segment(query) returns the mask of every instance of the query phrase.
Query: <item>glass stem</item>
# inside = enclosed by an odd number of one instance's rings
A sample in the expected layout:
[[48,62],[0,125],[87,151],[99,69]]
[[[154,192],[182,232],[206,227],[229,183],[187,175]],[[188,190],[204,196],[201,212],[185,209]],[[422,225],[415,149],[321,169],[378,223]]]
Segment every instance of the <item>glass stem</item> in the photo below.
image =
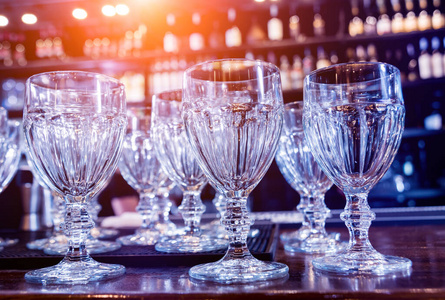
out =
[[168,197],[161,193],[157,195],[156,208],[157,206],[157,216],[158,222],[165,223],[170,223],[169,216],[172,204]]
[[202,215],[205,211],[205,206],[202,202],[200,195],[200,191],[184,191],[182,200],[181,204],[178,209],[182,216],[184,221],[185,227],[185,234],[192,236],[201,236],[200,224]]
[[145,229],[149,229],[151,226],[155,210],[154,208],[155,204],[155,200],[156,200],[153,194],[149,193],[145,193],[141,192],[139,195],[139,201],[136,210],[141,216],[142,218],[142,223],[140,228]]
[[67,202],[66,206],[65,219],[62,225],[66,236],[67,236],[69,248],[65,258],[70,261],[77,261],[84,260],[89,258],[88,252],[86,250],[86,241],[91,229],[94,227],[94,223],[90,217],[87,210],[87,204],[83,201],[81,202],[69,203]]
[[341,213],[340,217],[345,222],[350,234],[350,239],[348,249],[348,251],[356,251],[360,252],[369,251],[375,251],[370,242],[368,236],[368,232],[372,222],[375,218],[375,213],[371,211],[370,207],[367,200],[368,194],[366,193],[353,194],[355,195],[346,194],[346,204],[344,212]]
[[301,227],[304,228],[309,228],[310,225],[309,222],[307,215],[304,213],[309,203],[309,197],[306,195],[300,195],[300,201],[296,208],[297,208],[297,211],[303,214],[303,218]]
[[229,236],[229,246],[227,254],[230,258],[240,258],[251,255],[248,249],[247,244],[247,238],[250,228],[253,223],[252,219],[249,215],[247,208],[247,198],[227,198],[226,212],[224,214],[222,222]]
[[326,235],[325,225],[325,221],[330,211],[325,204],[324,199],[324,194],[312,195],[307,197],[308,201],[308,205],[304,211],[304,213],[309,222],[312,234]]

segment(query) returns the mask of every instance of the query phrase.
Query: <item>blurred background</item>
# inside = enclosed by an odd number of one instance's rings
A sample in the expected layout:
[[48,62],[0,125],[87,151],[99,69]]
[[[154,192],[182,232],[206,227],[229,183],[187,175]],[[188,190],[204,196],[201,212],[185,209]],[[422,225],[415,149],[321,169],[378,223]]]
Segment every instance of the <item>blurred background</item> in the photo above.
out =
[[[25,81],[31,75],[42,72],[60,70],[81,70],[98,72],[118,78],[125,83],[129,105],[150,105],[153,93],[181,87],[182,72],[192,64],[211,59],[237,57],[266,60],[280,66],[281,72],[284,102],[302,100],[303,77],[313,70],[333,64],[354,61],[385,61],[401,69],[406,110],[406,127],[401,146],[392,167],[372,191],[369,198],[371,207],[411,207],[443,205],[445,193],[445,157],[443,153],[444,137],[442,118],[445,108],[445,0],[215,0],[211,1],[193,0],[183,1],[169,0],[0,0],[0,104],[7,109],[11,118],[21,119],[23,106]],[[286,183],[274,162],[268,173],[251,195],[250,208],[254,211],[293,211],[299,200],[298,194]],[[0,228],[18,228],[25,209],[23,202],[33,180],[24,160],[22,167],[8,188],[0,196]],[[99,198],[102,208],[100,216],[114,215],[111,203],[112,198],[137,195],[117,173]],[[344,195],[334,186],[326,195],[326,204],[332,209],[345,207]],[[206,187],[202,195],[204,202],[209,205],[214,195],[214,189]],[[178,191],[173,191],[172,198],[178,205],[181,198]],[[40,207],[36,214],[45,209]]]

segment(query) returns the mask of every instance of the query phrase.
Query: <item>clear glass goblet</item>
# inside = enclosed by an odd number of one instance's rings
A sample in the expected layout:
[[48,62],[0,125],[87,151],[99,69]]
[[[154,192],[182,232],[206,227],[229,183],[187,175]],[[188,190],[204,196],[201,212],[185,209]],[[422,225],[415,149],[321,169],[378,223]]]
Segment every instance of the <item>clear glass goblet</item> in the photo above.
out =
[[198,252],[210,251],[227,248],[227,240],[216,237],[210,237],[202,233],[200,227],[201,217],[205,210],[205,207],[200,197],[202,189],[208,181],[205,175],[201,169],[190,146],[181,115],[182,99],[182,90],[174,90],[158,94],[153,97],[153,129],[155,140],[155,148],[159,159],[167,176],[183,191],[183,198],[181,204],[178,209],[182,216],[185,224],[183,233],[165,238],[160,241],[155,245],[155,249],[161,252],[189,252],[193,253]]
[[412,266],[409,259],[381,254],[373,248],[368,238],[368,231],[375,214],[371,210],[367,200],[369,191],[382,177],[391,165],[400,144],[404,127],[405,111],[401,85],[400,72],[396,67],[383,63],[370,63],[363,62],[336,65],[315,71],[305,78],[304,89],[304,107],[303,118],[305,135],[315,158],[324,172],[346,195],[346,205],[341,217],[348,227],[350,235],[349,244],[346,251],[312,260],[315,269],[344,274],[369,274],[382,275],[407,270]]
[[309,234],[311,229],[309,221],[307,217],[304,213],[305,209],[308,205],[309,198],[304,194],[303,190],[297,181],[297,177],[292,172],[290,159],[285,148],[285,144],[289,141],[285,135],[281,135],[280,141],[277,152],[275,158],[277,165],[281,173],[286,181],[295,191],[299,193],[300,197],[300,201],[296,207],[298,212],[300,212],[303,216],[302,224],[299,229],[291,232],[283,232],[280,236],[280,240],[284,243],[300,241],[305,239]]
[[[21,127],[20,122],[12,120],[8,120],[7,111],[2,107],[0,107],[0,193],[6,189],[15,175],[17,171],[20,159],[22,153],[20,133]],[[19,239],[0,238],[0,251],[5,246],[10,246],[17,243]]]
[[186,70],[183,85],[183,119],[192,148],[201,167],[212,185],[227,197],[227,208],[222,222],[229,234],[229,247],[225,256],[217,262],[195,266],[190,269],[189,274],[192,278],[227,283],[242,283],[281,278],[288,275],[288,267],[281,263],[260,261],[252,256],[248,249],[246,242],[253,221],[247,209],[247,197],[264,176],[275,156],[283,122],[283,103],[279,70],[275,65],[264,62],[241,59],[229,59],[204,62]]
[[334,234],[330,235],[326,232],[325,225],[325,221],[330,211],[326,206],[324,200],[326,191],[330,189],[333,183],[323,172],[315,160],[307,144],[307,141],[304,136],[302,120],[303,112],[303,101],[289,103],[284,106],[284,127],[279,147],[281,151],[277,151],[276,157],[279,164],[285,162],[285,166],[282,165],[280,169],[286,168],[292,178],[292,182],[301,194],[301,198],[305,198],[307,205],[303,211],[304,215],[308,220],[310,229],[304,239],[300,240],[289,240],[283,244],[286,251],[294,252],[317,253],[328,253],[340,251],[344,245],[338,241],[338,235]]
[[122,144],[126,126],[126,104],[124,86],[118,80],[96,73],[73,71],[60,71],[37,74],[27,79],[23,121],[23,125],[32,165],[46,185],[65,199],[66,211],[62,227],[68,239],[68,250],[63,260],[57,265],[32,271],[25,274],[25,279],[29,282],[47,284],[77,284],[117,277],[126,273],[123,265],[98,263],[91,258],[86,247],[86,241],[93,223],[87,211],[87,205],[91,198],[101,191],[115,171],[121,154]]
[[154,144],[153,133],[151,129],[151,108],[145,107],[128,107],[128,127],[124,142],[123,152],[119,166],[122,175],[129,185],[137,191],[139,195],[139,201],[136,209],[142,218],[142,225],[138,228],[134,234],[118,238],[118,241],[124,245],[154,245],[158,240],[160,233],[155,227],[154,223],[156,211],[155,207],[156,203],[156,193],[160,186],[167,180],[167,176],[162,172],[161,165],[155,153]]

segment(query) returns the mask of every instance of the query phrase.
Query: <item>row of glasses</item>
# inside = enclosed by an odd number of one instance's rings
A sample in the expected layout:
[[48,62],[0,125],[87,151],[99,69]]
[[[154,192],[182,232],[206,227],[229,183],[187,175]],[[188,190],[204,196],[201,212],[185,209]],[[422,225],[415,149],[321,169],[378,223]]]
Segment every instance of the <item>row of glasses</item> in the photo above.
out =
[[[218,262],[195,266],[188,271],[192,278],[227,283],[242,283],[282,278],[288,275],[288,267],[281,263],[259,261],[250,254],[246,241],[252,221],[246,207],[247,197],[264,176],[274,157],[279,143],[283,121],[283,102],[278,68],[270,63],[240,59],[203,62],[186,70],[182,95],[180,90],[154,96],[152,118],[156,154],[164,171],[185,193],[180,209],[186,225],[184,234],[160,240],[155,249],[166,252],[194,252],[211,239],[202,235],[199,228],[200,218],[204,209],[198,194],[207,180],[228,199],[222,222],[230,236],[227,254]],[[305,79],[303,119],[305,137],[313,155],[327,177],[343,190],[348,198],[343,216],[351,235],[349,247],[335,256],[328,255],[313,260],[314,268],[333,272],[384,274],[410,268],[411,262],[407,259],[382,255],[371,247],[367,232],[374,215],[366,201],[367,194],[388,168],[398,148],[403,129],[404,111],[399,71],[391,65],[373,63],[340,65],[314,72]],[[64,227],[69,240],[69,250],[64,260],[56,266],[26,273],[25,278],[30,282],[53,283],[81,283],[120,276],[126,271],[123,266],[98,263],[91,259],[85,247],[85,238],[92,225],[84,205],[100,190],[116,168],[123,142],[126,125],[124,90],[119,82],[105,76],[80,72],[57,72],[33,76],[28,80],[24,116],[24,126],[33,164],[47,185],[65,197],[67,208]]]

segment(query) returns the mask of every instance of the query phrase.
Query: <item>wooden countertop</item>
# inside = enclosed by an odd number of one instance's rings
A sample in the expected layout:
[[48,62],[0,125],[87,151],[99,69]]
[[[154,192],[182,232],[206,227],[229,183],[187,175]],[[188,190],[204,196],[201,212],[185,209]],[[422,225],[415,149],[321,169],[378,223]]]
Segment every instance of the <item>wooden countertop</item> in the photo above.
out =
[[[289,277],[283,280],[241,285],[226,285],[193,281],[188,277],[189,267],[182,266],[172,267],[140,268],[129,267],[125,276],[112,280],[81,285],[55,285],[45,286],[27,283],[24,279],[25,270],[0,270],[0,298],[7,299],[14,298],[51,299],[62,298],[85,298],[168,299],[268,299],[272,298],[287,299],[390,299],[411,299],[428,298],[445,299],[445,222],[435,221],[401,224],[372,224],[370,231],[370,239],[375,248],[382,253],[406,257],[412,260],[412,270],[406,274],[383,277],[335,276],[314,271],[311,262],[312,257],[304,254],[289,255],[285,253],[280,243],[274,260],[288,264],[290,270]],[[342,223],[329,224],[328,231],[336,231],[341,233],[343,239],[348,239],[347,228]]]

